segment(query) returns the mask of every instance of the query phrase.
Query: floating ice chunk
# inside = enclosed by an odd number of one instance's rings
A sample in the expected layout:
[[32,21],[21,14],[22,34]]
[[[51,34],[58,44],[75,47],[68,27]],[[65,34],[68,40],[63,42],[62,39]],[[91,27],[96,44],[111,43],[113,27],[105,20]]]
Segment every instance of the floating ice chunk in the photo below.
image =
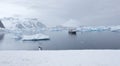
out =
[[48,40],[50,37],[46,35],[42,34],[36,34],[32,35],[23,35],[22,38],[23,41],[29,41],[42,40]]
[[120,26],[112,26],[114,27],[110,27],[110,28],[112,32],[116,32],[120,31]]

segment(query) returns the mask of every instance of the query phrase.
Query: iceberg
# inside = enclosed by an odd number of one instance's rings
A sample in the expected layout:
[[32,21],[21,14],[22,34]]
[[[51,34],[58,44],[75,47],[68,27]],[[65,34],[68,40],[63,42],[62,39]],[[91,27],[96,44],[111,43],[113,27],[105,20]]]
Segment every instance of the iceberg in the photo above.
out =
[[32,35],[23,35],[22,38],[23,41],[31,41],[44,40],[48,40],[50,37],[46,35],[42,34],[36,34]]
[[109,29],[113,32],[120,32],[120,25],[116,26],[109,27],[111,28]]

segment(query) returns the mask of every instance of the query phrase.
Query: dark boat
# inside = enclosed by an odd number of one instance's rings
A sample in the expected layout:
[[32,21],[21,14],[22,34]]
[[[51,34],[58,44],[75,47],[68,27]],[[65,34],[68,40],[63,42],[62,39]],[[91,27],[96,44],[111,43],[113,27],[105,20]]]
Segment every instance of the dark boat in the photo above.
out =
[[70,29],[69,28],[69,32],[68,30],[69,34],[71,34],[76,35],[76,31],[77,33],[76,29],[72,29],[74,28]]

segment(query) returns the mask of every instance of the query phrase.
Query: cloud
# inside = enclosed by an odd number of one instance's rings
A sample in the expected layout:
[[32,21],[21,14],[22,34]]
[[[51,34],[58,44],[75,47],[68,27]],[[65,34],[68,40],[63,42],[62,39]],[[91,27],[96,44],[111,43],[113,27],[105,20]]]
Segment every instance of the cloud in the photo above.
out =
[[[82,25],[115,25],[120,24],[120,18],[119,20],[120,16],[119,17],[120,13],[120,7],[119,9],[120,3],[119,5],[120,1],[118,0],[98,0],[100,1],[96,0],[11,0],[13,1],[7,0],[1,0],[1,2],[9,4],[17,5],[18,6],[23,7],[23,10],[25,13],[22,12],[18,14],[20,14],[27,17],[29,16],[32,17],[38,17],[42,20],[41,21],[50,26],[53,26],[65,23],[66,22],[71,19],[73,19],[79,21],[79,24]],[[18,7],[13,7],[16,8]]]

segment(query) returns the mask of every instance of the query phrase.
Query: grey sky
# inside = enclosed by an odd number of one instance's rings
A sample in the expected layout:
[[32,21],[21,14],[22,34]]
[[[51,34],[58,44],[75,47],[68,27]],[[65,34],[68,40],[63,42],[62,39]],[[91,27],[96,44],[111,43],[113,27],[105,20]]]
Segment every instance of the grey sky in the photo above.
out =
[[53,26],[57,25],[62,24],[72,19],[78,21],[80,25],[116,25],[120,24],[120,0],[0,0],[0,11],[1,17],[5,16],[9,16],[18,15],[26,17],[36,17],[40,18],[40,20],[44,23],[49,26]]

